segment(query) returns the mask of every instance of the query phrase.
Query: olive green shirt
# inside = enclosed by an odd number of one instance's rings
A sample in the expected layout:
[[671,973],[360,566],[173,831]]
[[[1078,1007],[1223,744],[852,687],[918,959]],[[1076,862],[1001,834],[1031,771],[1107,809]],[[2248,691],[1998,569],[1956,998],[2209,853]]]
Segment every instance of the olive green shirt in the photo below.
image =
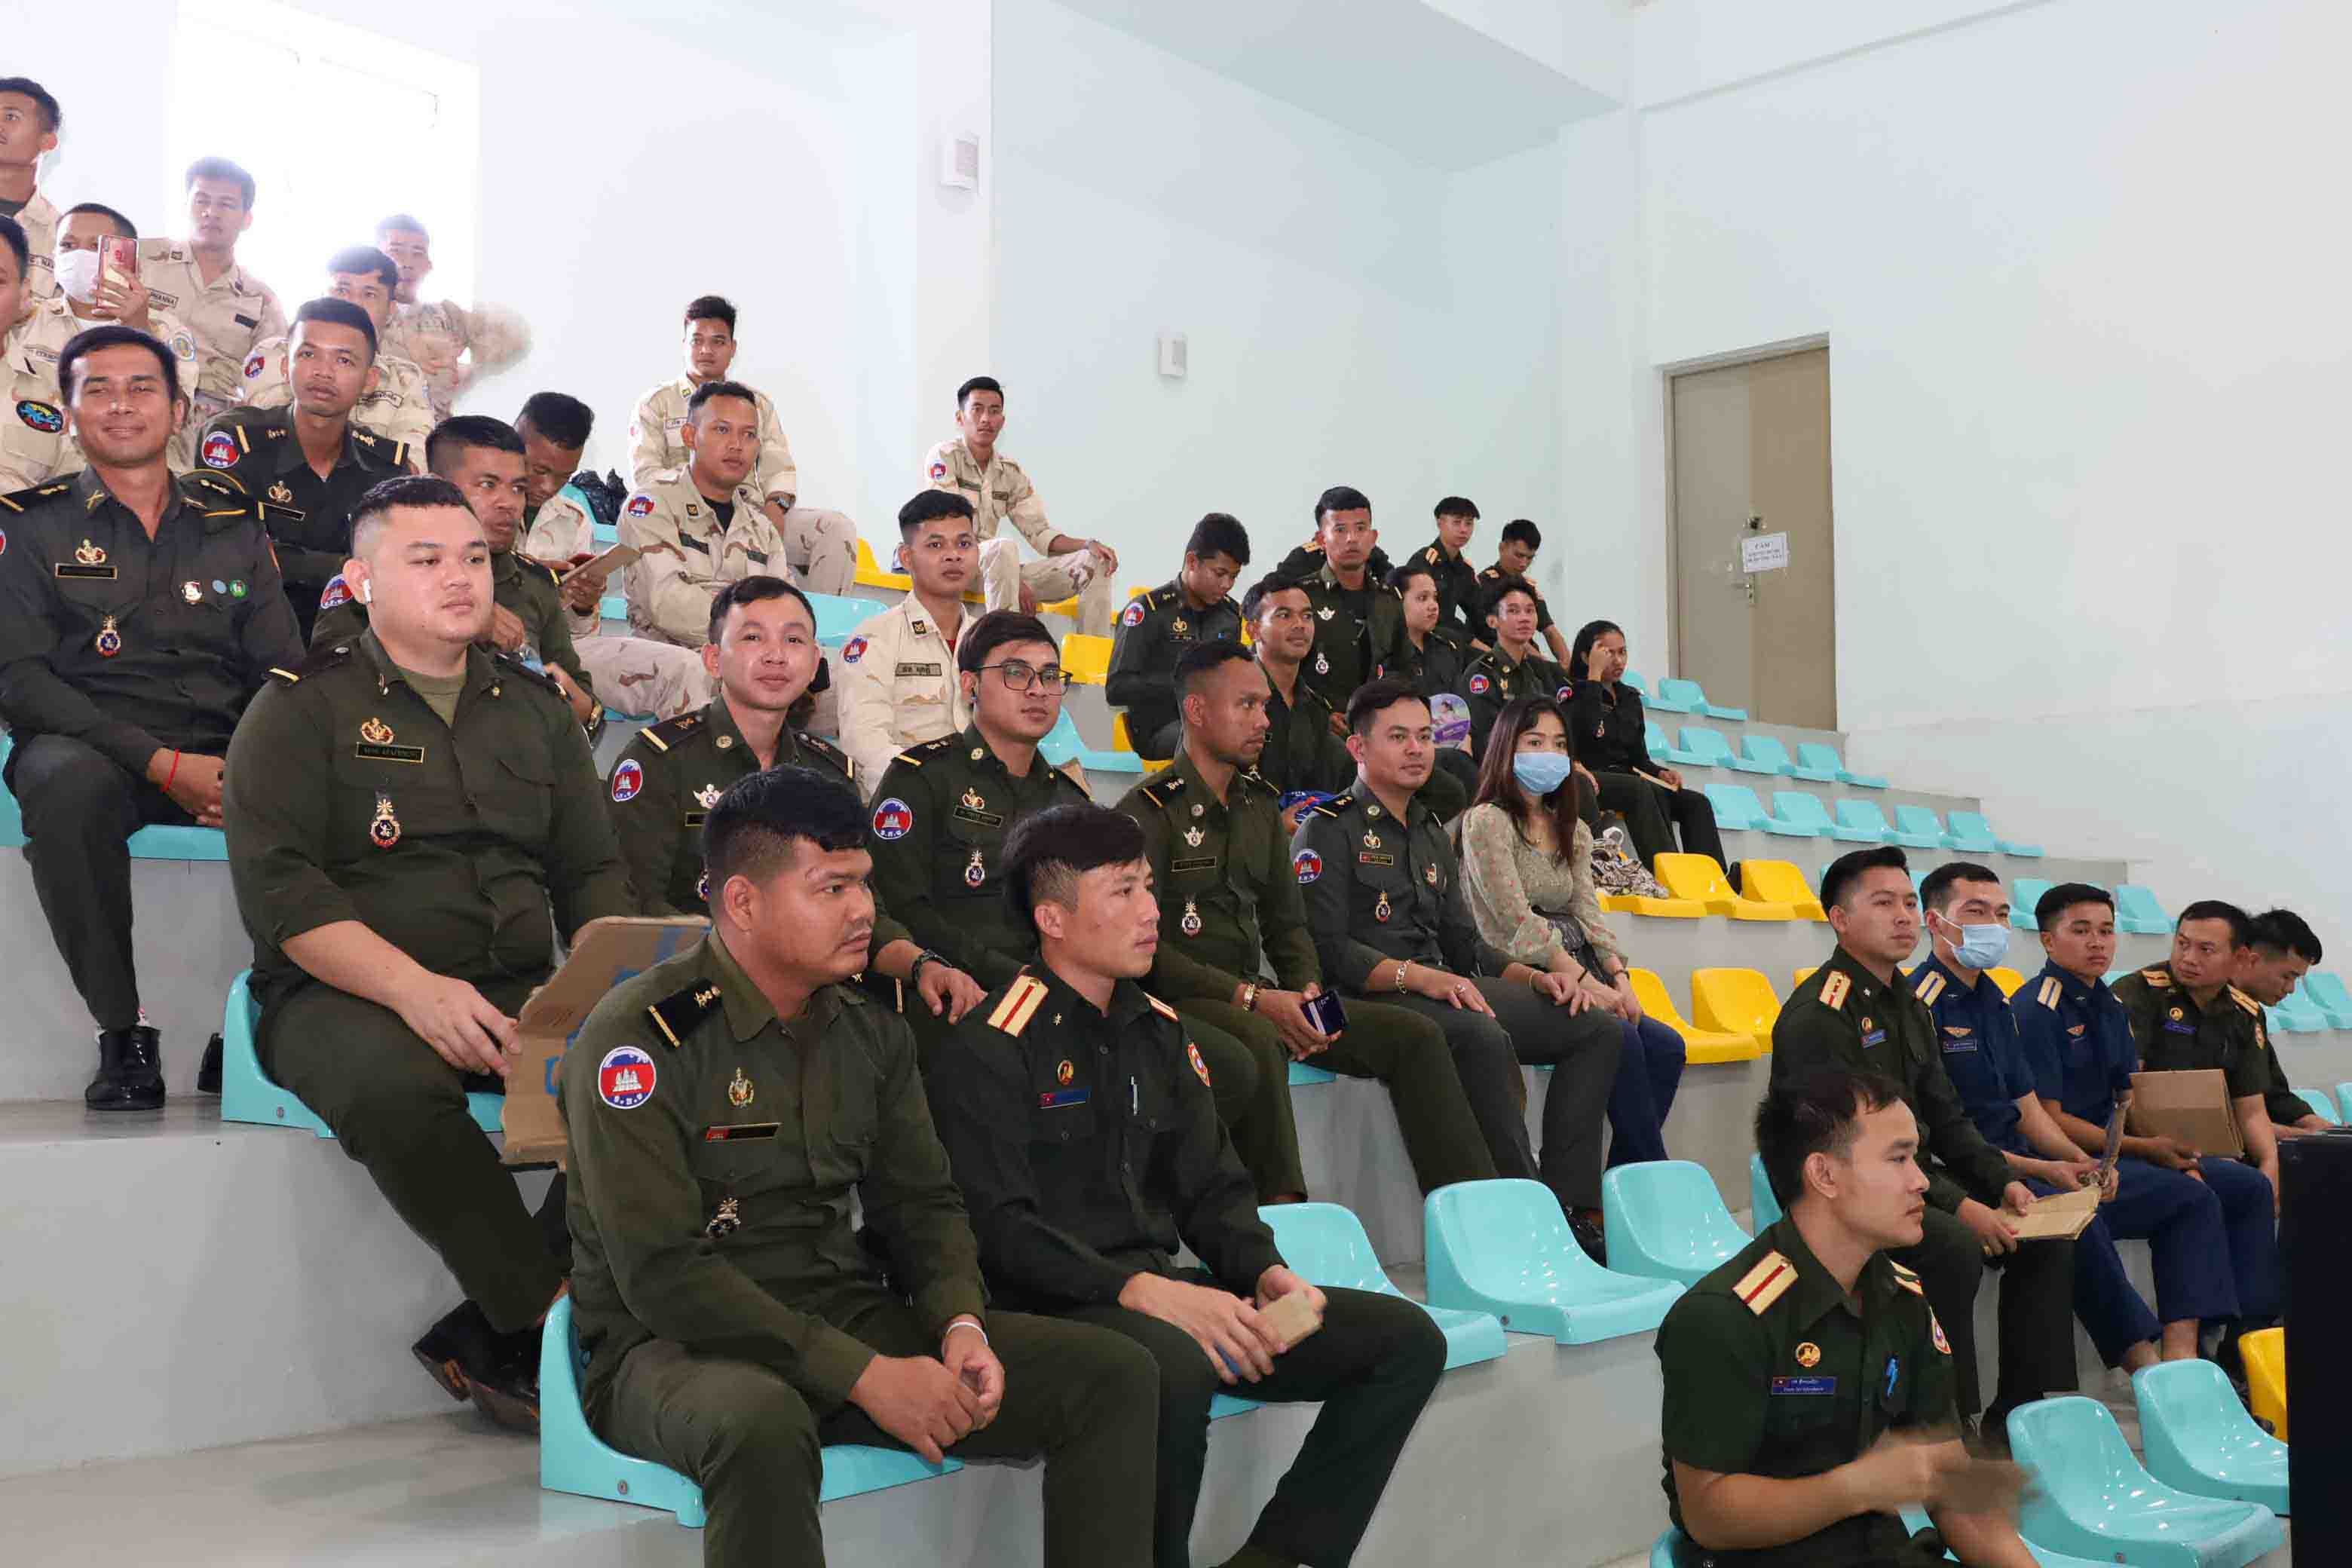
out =
[[[840,1326],[877,1306],[908,1300],[934,1336],[954,1317],[984,1311],[976,1243],[932,1121],[908,1026],[852,986],[821,986],[795,1017],[783,1021],[713,932],[687,952],[619,984],[593,1008],[562,1058],[557,1099],[568,1130],[574,1315],[589,1362],[585,1396],[593,1408],[626,1352],[651,1338],[770,1368],[823,1412],[841,1405],[876,1352]],[[853,1231],[853,1203],[883,1247],[872,1250]]]
[[1017,779],[982,738],[976,725],[902,752],[887,768],[876,788],[868,834],[876,892],[918,942],[990,988],[1008,984],[1035,950],[1035,933],[1015,918],[1003,895],[1001,870],[1004,842],[1020,818],[1056,805],[1087,802],[1084,787],[1035,754],[1025,775]]
[[1515,664],[1498,647],[1486,648],[1465,665],[1459,689],[1470,708],[1472,753],[1481,759],[1495,721],[1506,704],[1519,698],[1546,697],[1566,709],[1572,685],[1563,667],[1533,652]]
[[1404,959],[1466,976],[1501,974],[1509,959],[1480,936],[1466,904],[1454,848],[1444,825],[1420,795],[1409,804],[1409,822],[1401,825],[1359,780],[1355,790],[1316,805],[1303,817],[1293,841],[1293,876],[1301,888],[1321,970],[1329,982],[1360,992],[1379,963]]
[[1243,982],[1260,980],[1270,959],[1280,987],[1293,991],[1320,981],[1320,971],[1299,888],[1292,868],[1276,788],[1254,772],[1235,774],[1221,802],[1202,780],[1189,753],[1181,750],[1171,768],[1129,790],[1116,808],[1141,825],[1160,908],[1160,939],[1151,976],[1152,993],[1178,1002],[1196,998],[1229,1002]]
[[[1708,1472],[1792,1479],[1820,1475],[1858,1458],[1886,1430],[1934,1426],[1952,1421],[1956,1380],[1948,1344],[1916,1276],[1880,1252],[1870,1257],[1850,1295],[1811,1254],[1793,1220],[1784,1217],[1678,1299],[1657,1331],[1654,1348],[1661,1365],[1664,1483],[1675,1523],[1685,1528],[1672,1469],[1675,1461]],[[1820,1565],[1903,1561],[1911,1533],[1895,1514],[1856,1514],[1796,1542],[1771,1548],[1704,1552],[1718,1568],[1815,1568]]]
[[1343,741],[1330,730],[1333,707],[1301,676],[1287,701],[1268,674],[1269,692],[1265,709],[1270,727],[1256,771],[1280,792],[1307,791],[1336,793],[1346,789],[1355,774],[1355,763]]
[[632,913],[625,866],[614,843],[585,737],[553,684],[509,658],[470,648],[454,725],[440,720],[370,633],[315,651],[293,672],[274,671],[240,721],[225,766],[224,811],[233,888],[255,946],[255,984],[266,1001],[299,982],[303,973],[283,952],[288,940],[331,922],[358,921],[430,971],[478,984],[543,978],[551,966],[555,939],[602,915]]
[[1362,590],[1345,589],[1327,561],[1299,584],[1307,592],[1317,624],[1314,647],[1301,667],[1301,684],[1312,686],[1334,708],[1344,712],[1349,700],[1402,634],[1402,600],[1367,568]]
[[1953,1213],[1967,1196],[1997,1207],[2012,1176],[2005,1156],[1985,1141],[1942,1067],[1939,1037],[1933,1016],[1899,978],[1892,988],[1883,984],[1840,946],[1823,965],[1797,985],[1780,1013],[1772,1032],[1771,1083],[1822,1066],[1879,1074],[1898,1083],[1921,1131],[1917,1159],[1929,1176],[1928,1204]]
[[2267,1034],[2258,1004],[2234,986],[2225,985],[2210,1005],[2201,1008],[2172,973],[2168,963],[2137,971],[2112,984],[2109,990],[2126,1011],[2143,1071],[2222,1070],[2231,1099],[2267,1094],[2273,1084]]
[[352,515],[362,495],[378,481],[410,472],[407,446],[355,424],[347,424],[342,451],[331,473],[323,479],[310,466],[294,428],[294,406],[236,407],[218,415],[210,423],[198,450],[206,467],[226,472],[253,500],[258,519],[276,545],[281,569],[299,617],[308,630],[319,593],[339,574],[350,553]]
[[[560,575],[552,569],[504,550],[490,555],[494,603],[518,616],[525,632],[524,653],[536,657],[541,664],[561,668],[583,693],[595,697],[593,683],[577,652],[559,584]],[[310,642],[313,648],[356,637],[367,626],[367,609],[351,593],[340,572],[323,590]],[[602,716],[601,703],[596,710],[598,721]]]
[[1179,579],[1132,598],[1119,616],[1107,677],[1106,700],[1128,713],[1130,736],[1144,741],[1180,718],[1173,678],[1177,661],[1188,649],[1209,641],[1239,641],[1242,628],[1240,610],[1229,596],[1202,610],[1189,604]]

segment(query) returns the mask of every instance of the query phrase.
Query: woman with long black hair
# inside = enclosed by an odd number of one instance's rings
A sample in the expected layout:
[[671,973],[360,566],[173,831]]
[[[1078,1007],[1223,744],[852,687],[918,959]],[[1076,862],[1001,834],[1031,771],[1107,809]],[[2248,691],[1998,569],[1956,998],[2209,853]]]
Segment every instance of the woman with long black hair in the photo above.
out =
[[1621,682],[1628,663],[1625,636],[1614,623],[1597,619],[1581,627],[1572,644],[1570,670],[1573,691],[1564,712],[1576,757],[1597,777],[1599,807],[1623,815],[1637,855],[1654,872],[1656,854],[1675,850],[1677,830],[1682,850],[1709,856],[1728,873],[1711,803],[1699,792],[1685,787],[1679,773],[1658,763],[1648,755],[1642,694]]

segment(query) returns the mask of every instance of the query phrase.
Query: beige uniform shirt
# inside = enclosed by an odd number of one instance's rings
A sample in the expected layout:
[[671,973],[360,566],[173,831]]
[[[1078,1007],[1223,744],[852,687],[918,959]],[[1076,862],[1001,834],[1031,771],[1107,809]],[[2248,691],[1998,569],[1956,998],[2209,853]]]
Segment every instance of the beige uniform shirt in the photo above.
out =
[[[0,353],[0,383],[8,402],[0,416],[0,491],[22,489],[87,466],[79,445],[67,430],[57,372],[58,357],[66,342],[88,327],[108,323],[84,321],[73,316],[62,293],[39,304],[10,335]],[[168,312],[151,308],[150,331],[176,356],[183,388],[192,387],[197,373],[198,350],[193,333]],[[167,458],[175,471],[191,468],[197,426],[193,416],[174,433]]]
[[[630,428],[633,486],[648,489],[662,469],[684,470],[691,459],[680,436],[696,384],[684,376],[654,386],[641,400],[635,412]],[[754,389],[761,436],[760,457],[745,483],[761,497],[799,494],[797,471],[772,400]]]
[[257,344],[287,332],[287,318],[275,293],[236,264],[206,285],[194,251],[182,241],[154,238],[139,241],[141,280],[150,291],[152,308],[170,311],[194,331],[199,353],[200,374],[193,400],[197,405],[194,422],[198,428],[241,401],[244,367]]
[[995,536],[1001,522],[1008,519],[1040,555],[1048,554],[1047,546],[1059,531],[1050,524],[1035,489],[1021,467],[997,449],[983,469],[961,437],[937,444],[924,460],[924,482],[931,489],[956,490],[971,500],[975,509],[975,537],[982,542]]
[[[571,494],[561,490],[534,514],[516,547],[519,553],[560,567],[578,554],[598,552],[599,547],[593,533],[593,515]],[[566,610],[574,641],[598,635],[604,624],[597,611],[573,612]],[[626,584],[625,571],[617,584],[608,579],[607,593]]]
[[631,626],[637,635],[697,648],[706,644],[710,601],[718,587],[751,574],[787,575],[782,538],[761,508],[761,494],[748,482],[736,489],[731,521],[725,527],[683,468],[661,470],[625,502],[617,529],[620,541],[642,552],[629,570],[626,593]]
[[531,346],[529,326],[520,315],[496,306],[479,305],[470,310],[447,300],[395,305],[393,321],[383,336],[383,350],[425,368],[430,402],[436,420],[450,416],[457,389],[456,362],[461,354],[471,354],[472,379],[489,375],[520,359]]
[[26,279],[31,294],[37,300],[46,300],[58,297],[61,291],[54,274],[54,257],[57,231],[60,222],[59,211],[37,188],[16,217],[25,232],[29,252]]
[[[854,774],[870,793],[898,752],[919,743],[961,731],[971,721],[963,700],[951,648],[933,616],[910,593],[900,604],[860,624],[833,664],[841,717],[841,743],[854,763]],[[959,637],[970,626],[970,614],[959,625]]]
[[[425,372],[414,362],[383,351],[380,344],[376,359],[377,384],[352,408],[352,420],[407,447],[413,465],[422,465],[435,419]],[[257,407],[283,407],[292,401],[284,359],[289,339],[282,336],[263,341],[247,355],[243,367],[243,404]]]

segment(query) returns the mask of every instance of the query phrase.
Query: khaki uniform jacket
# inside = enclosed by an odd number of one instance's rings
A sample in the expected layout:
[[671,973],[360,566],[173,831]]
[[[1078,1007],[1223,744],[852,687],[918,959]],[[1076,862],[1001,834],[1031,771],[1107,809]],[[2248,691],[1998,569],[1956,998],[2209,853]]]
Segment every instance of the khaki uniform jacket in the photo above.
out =
[[270,547],[246,495],[226,477],[202,471],[174,477],[175,497],[151,542],[138,516],[114,500],[94,471],[86,471],[0,499],[0,716],[20,737],[47,732],[81,740],[137,778],[157,749],[170,747],[216,756],[225,753],[239,716],[272,666],[290,668],[300,657],[299,637]]
[[619,539],[642,552],[626,577],[630,625],[637,635],[697,648],[707,643],[710,602],[719,587],[753,574],[788,575],[782,539],[761,508],[758,490],[747,481],[734,491],[732,518],[723,527],[714,508],[695,486],[687,469],[662,470],[625,502],[617,528]]
[[[680,436],[696,384],[683,375],[652,387],[636,406],[630,427],[632,483],[641,490],[652,488],[662,470],[685,471],[692,458]],[[773,401],[753,388],[761,435],[760,457],[744,483],[759,499],[800,493],[797,470]]]
[[843,742],[869,792],[894,757],[913,746],[962,731],[972,719],[962,695],[953,654],[933,617],[910,593],[901,603],[860,624],[835,663]]
[[26,281],[33,300],[44,302],[60,297],[61,289],[55,277],[54,263],[57,232],[61,221],[60,211],[38,188],[16,216],[27,238],[28,257]]
[[[594,698],[594,686],[573,645],[554,571],[508,552],[494,552],[490,558],[494,603],[514,614],[524,626],[526,638],[521,662],[560,667],[585,694]],[[313,648],[358,637],[368,626],[367,610],[352,594],[340,573],[324,587],[310,642]],[[601,705],[590,731],[602,726]]]
[[[573,1302],[588,1364],[583,1401],[596,1410],[628,1352],[653,1338],[769,1368],[824,1414],[842,1405],[876,1352],[839,1326],[887,1304],[908,1300],[933,1342],[954,1317],[985,1318],[977,1246],[929,1108],[911,1033],[904,1022],[851,985],[823,986],[796,1017],[782,1021],[713,933],[689,951],[618,985],[592,1011],[560,1066],[559,1105],[568,1128]],[[858,1209],[883,1247],[863,1246],[852,1222]]]
[[[437,355],[418,353],[419,340],[439,338],[451,365],[460,354],[471,353],[472,380],[478,380],[509,365],[528,353],[531,342],[528,323],[518,314],[497,306],[478,306],[469,310],[453,301],[395,303],[393,320],[383,337],[383,351],[424,366]],[[449,417],[457,384],[454,367],[426,374],[427,391],[435,420]]]
[[1042,557],[1058,531],[1049,521],[1034,487],[1020,466],[997,449],[983,468],[961,437],[934,445],[923,461],[923,481],[929,489],[953,490],[965,496],[975,507],[974,536],[982,542],[996,536],[1001,523],[1007,520]]
[[1281,989],[1298,990],[1322,977],[1275,787],[1254,772],[1235,775],[1222,803],[1202,783],[1188,753],[1180,751],[1171,767],[1128,792],[1116,808],[1141,824],[1160,911],[1160,939],[1150,980],[1154,993],[1180,1003],[1196,998],[1228,1003],[1243,982],[1260,980],[1270,959]]
[[1772,1029],[1770,1078],[1774,1085],[1817,1067],[1880,1074],[1899,1083],[1921,1131],[1918,1161],[1929,1175],[1927,1203],[1953,1214],[1966,1197],[1997,1207],[2012,1174],[2004,1156],[1983,1138],[1942,1066],[1939,1035],[1932,1014],[1899,976],[1892,988],[1882,984],[1841,948],[1794,989]]
[[194,332],[200,353],[196,419],[200,425],[241,401],[245,365],[257,346],[288,332],[287,318],[275,293],[236,263],[207,285],[194,252],[184,242],[162,237],[139,241],[141,281],[150,289],[152,308],[169,310]]
[[591,918],[631,913],[627,881],[584,734],[554,684],[509,658],[470,649],[454,724],[445,724],[369,634],[316,650],[293,672],[276,671],[247,710],[229,748],[224,804],[231,876],[242,916],[255,943],[255,977],[266,1005],[306,978],[283,950],[288,940],[333,921],[359,921],[428,970],[480,985],[541,982],[551,970],[558,931],[568,940]]
[[[351,411],[350,419],[405,446],[411,465],[421,466],[436,417],[425,375],[420,366],[381,347],[375,360],[378,384],[362,396]],[[247,354],[242,368],[242,402],[257,409],[288,407],[292,401],[285,358],[289,339],[283,336],[265,340]]]
[[[8,335],[0,367],[8,405],[0,417],[0,489],[20,489],[84,467],[85,459],[77,441],[66,429],[57,365],[65,343],[89,327],[109,323],[85,322],[73,315],[62,293],[40,304]],[[198,375],[199,356],[194,333],[169,311],[151,309],[149,331],[174,357],[184,392],[193,393]],[[193,396],[188,417],[174,434],[167,452],[175,471],[193,467],[196,421]]]
[[[600,552],[593,530],[596,519],[569,488],[557,493],[527,520],[516,549],[522,555],[559,566],[577,556]],[[601,613],[593,609],[577,613],[566,612],[574,642],[602,634]],[[625,592],[627,579],[625,571],[607,579],[607,594],[617,586]]]
[[1444,825],[1418,795],[1409,806],[1410,821],[1402,825],[1368,792],[1352,792],[1313,806],[1302,818],[1293,843],[1293,864],[1327,981],[1362,993],[1375,966],[1388,960],[1412,961],[1463,976],[1500,975],[1510,960],[1479,934],[1466,903],[1454,847]]

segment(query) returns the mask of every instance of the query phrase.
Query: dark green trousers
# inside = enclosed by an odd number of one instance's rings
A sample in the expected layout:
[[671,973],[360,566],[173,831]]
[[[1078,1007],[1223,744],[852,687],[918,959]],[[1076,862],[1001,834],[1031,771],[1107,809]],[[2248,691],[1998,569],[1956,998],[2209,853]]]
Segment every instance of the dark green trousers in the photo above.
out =
[[1178,1011],[1209,1068],[1213,1099],[1262,1203],[1307,1192],[1288,1084],[1289,1055],[1270,1022],[1224,1002],[1187,999]]
[[[587,1415],[593,1427],[616,1448],[680,1469],[701,1486],[709,1513],[703,1545],[706,1568],[817,1568],[824,1559],[818,1502],[824,1443],[850,1443],[903,1448],[853,1405],[821,1410],[768,1366],[653,1339],[631,1351]],[[1010,1312],[991,1312],[985,1329],[1006,1373],[1005,1396],[995,1421],[952,1447],[959,1459],[1044,1458],[1044,1527],[1045,1568],[1147,1568],[1150,1562],[1160,1384],[1153,1359],[1138,1344],[1100,1328]],[[886,1301],[835,1325],[887,1356],[933,1355],[938,1348],[908,1307]]]

